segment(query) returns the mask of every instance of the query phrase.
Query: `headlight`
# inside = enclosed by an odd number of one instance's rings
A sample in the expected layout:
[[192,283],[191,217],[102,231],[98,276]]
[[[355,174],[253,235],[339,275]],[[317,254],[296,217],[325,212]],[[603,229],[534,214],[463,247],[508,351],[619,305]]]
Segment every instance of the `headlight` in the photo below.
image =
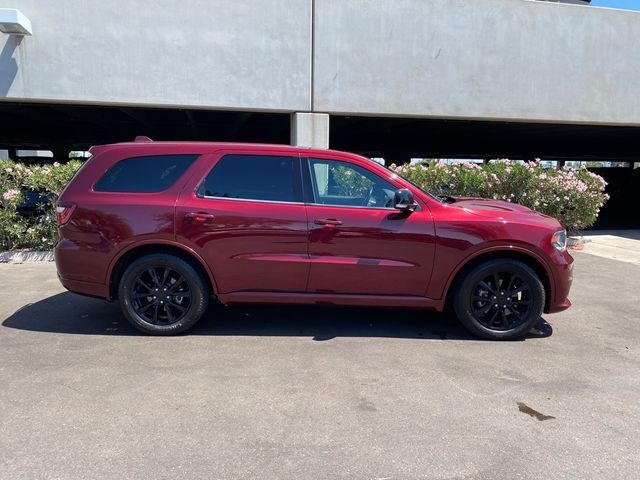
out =
[[554,233],[551,238],[551,243],[557,250],[561,251],[565,251],[567,246],[567,235],[566,230],[562,230]]

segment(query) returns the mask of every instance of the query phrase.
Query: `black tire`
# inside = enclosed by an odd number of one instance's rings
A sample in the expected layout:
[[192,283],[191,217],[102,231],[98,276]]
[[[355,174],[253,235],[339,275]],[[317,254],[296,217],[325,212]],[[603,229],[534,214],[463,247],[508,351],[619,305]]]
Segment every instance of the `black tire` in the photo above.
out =
[[135,328],[144,333],[154,335],[174,335],[186,331],[198,322],[207,309],[210,298],[210,290],[208,282],[198,270],[182,258],[169,254],[158,253],[145,256],[137,259],[128,266],[120,280],[118,294],[119,302],[124,315]]
[[458,284],[453,296],[453,308],[460,322],[472,333],[484,339],[497,340],[510,340],[523,337],[539,320],[543,312],[545,303],[545,292],[544,287],[537,273],[527,265],[519,261],[510,259],[497,259],[484,262],[470,270]]

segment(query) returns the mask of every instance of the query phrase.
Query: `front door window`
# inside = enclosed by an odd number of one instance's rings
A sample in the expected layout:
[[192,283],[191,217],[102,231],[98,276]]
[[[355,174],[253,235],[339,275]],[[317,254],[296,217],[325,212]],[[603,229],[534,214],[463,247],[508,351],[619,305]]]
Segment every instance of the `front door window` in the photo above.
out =
[[393,208],[395,187],[388,182],[363,168],[356,165],[334,160],[312,159],[310,161],[314,200],[314,203],[324,205],[378,208]]

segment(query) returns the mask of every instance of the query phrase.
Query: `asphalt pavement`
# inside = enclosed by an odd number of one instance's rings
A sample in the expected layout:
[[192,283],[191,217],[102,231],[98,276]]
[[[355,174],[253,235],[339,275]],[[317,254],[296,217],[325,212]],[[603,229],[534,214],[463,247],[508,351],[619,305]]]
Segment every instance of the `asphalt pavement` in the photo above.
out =
[[68,293],[58,284],[53,263],[0,264],[0,479],[471,479],[640,479],[640,266],[577,252],[572,309],[545,317],[538,330],[522,341],[501,343],[476,340],[450,318],[420,311],[370,309],[259,307],[213,308],[195,329],[182,336],[170,338],[145,337],[128,326],[117,305]]

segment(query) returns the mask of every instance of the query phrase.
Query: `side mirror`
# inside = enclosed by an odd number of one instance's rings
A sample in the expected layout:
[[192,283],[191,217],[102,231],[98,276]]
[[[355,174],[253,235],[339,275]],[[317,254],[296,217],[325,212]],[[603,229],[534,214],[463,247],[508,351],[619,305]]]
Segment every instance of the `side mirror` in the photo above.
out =
[[395,208],[401,211],[406,212],[411,212],[415,211],[418,206],[414,199],[412,192],[408,189],[403,188],[396,190],[395,195],[394,204]]

